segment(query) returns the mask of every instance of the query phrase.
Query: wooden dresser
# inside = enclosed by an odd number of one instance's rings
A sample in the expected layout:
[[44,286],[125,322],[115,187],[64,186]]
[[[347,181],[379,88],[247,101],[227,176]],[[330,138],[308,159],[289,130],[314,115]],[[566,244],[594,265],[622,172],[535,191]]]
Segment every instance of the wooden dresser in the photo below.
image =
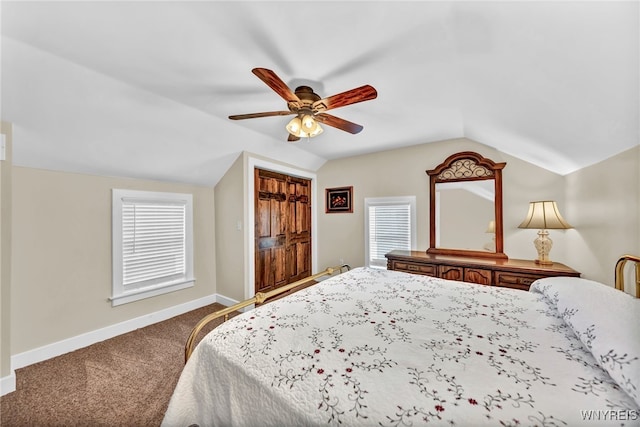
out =
[[493,286],[497,286],[527,290],[534,281],[540,278],[556,276],[564,276],[579,277],[580,273],[561,263],[554,263],[548,266],[537,265],[534,261],[514,259],[488,259],[457,256],[431,255],[421,251],[414,251],[394,250],[386,255],[388,269],[448,279]]

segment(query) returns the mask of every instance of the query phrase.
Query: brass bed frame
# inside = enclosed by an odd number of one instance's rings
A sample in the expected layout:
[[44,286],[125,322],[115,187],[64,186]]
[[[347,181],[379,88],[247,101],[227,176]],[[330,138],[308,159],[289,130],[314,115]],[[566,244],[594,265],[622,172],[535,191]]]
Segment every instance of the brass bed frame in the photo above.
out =
[[626,254],[619,258],[616,264],[615,271],[615,286],[617,290],[625,291],[624,276],[624,268],[627,261],[631,261],[635,266],[635,297],[640,299],[640,257],[632,255]]
[[254,297],[240,302],[210,314],[201,319],[192,330],[185,346],[185,363],[190,357],[195,347],[197,337],[201,330],[209,323],[223,316],[223,322],[229,320],[229,314],[254,304],[261,304],[270,298],[277,296],[304,284],[326,275],[331,275],[336,271],[341,273],[345,269],[349,271],[351,267],[347,264],[343,264],[335,267],[330,267],[319,273],[307,277],[289,284],[267,292],[257,292]]
[[[265,293],[259,292],[253,297],[210,314],[201,319],[193,329],[188,338],[185,348],[185,363],[190,357],[195,347],[197,336],[207,324],[219,318],[223,317],[223,322],[229,320],[229,314],[247,307],[256,303],[261,304],[268,299],[281,294],[325,275],[331,275],[337,271],[341,273],[343,269],[350,270],[350,266],[346,264],[328,268],[321,272],[284,286]],[[635,296],[640,299],[640,257],[632,255],[623,255],[617,262],[615,268],[615,288],[625,292],[624,273],[625,264],[630,260],[635,266]]]

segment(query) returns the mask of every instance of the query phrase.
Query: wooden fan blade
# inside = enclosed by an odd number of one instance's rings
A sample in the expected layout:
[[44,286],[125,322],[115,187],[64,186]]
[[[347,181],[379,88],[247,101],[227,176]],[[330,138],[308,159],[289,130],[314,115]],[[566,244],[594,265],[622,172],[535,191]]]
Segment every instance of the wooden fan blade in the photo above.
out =
[[229,116],[229,119],[235,120],[239,120],[263,117],[280,116],[295,114],[296,113],[289,111],[274,111],[272,112],[268,112],[254,113],[237,115],[233,115]]
[[286,101],[289,103],[296,103],[301,105],[301,101],[295,93],[271,70],[264,68],[255,68],[251,71]]
[[363,126],[353,123],[341,118],[331,115],[325,113],[321,113],[314,116],[317,121],[324,124],[328,125],[353,134],[356,134],[363,130]]
[[377,91],[371,85],[366,85],[344,92],[325,98],[319,100],[313,103],[312,107],[313,111],[320,112],[341,107],[360,102],[371,100],[377,98]]
[[287,141],[290,142],[294,142],[300,140],[300,137],[298,137],[294,135],[289,133]]

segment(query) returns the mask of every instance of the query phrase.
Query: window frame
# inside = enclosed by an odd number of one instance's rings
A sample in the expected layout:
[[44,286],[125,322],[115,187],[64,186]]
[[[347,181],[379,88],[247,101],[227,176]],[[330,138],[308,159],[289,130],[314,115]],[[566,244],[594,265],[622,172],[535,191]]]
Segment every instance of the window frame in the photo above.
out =
[[410,246],[410,250],[415,250],[417,238],[416,221],[416,196],[395,196],[393,197],[370,197],[364,199],[364,207],[365,255],[365,266],[373,268],[377,268],[386,269],[386,262],[384,266],[378,265],[371,265],[370,255],[370,223],[369,208],[373,206],[394,205],[409,205]]
[[[133,190],[125,189],[112,189],[112,288],[110,300],[112,307],[194,286],[193,247],[193,194]],[[185,209],[185,253],[185,273],[178,278],[166,281],[156,281],[152,284],[145,285],[135,284],[127,286],[123,283],[124,268],[123,237],[123,204],[132,201],[159,203],[165,202],[169,204],[184,203]]]

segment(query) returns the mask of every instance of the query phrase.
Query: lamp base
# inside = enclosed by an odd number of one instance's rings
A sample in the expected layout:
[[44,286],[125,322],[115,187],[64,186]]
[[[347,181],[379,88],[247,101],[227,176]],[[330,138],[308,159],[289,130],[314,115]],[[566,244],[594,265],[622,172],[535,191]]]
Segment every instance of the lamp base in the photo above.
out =
[[548,231],[543,229],[538,231],[538,237],[534,240],[534,244],[536,249],[538,253],[538,259],[535,260],[535,263],[541,265],[552,265],[553,263],[549,258],[549,253],[553,243],[551,239],[548,236]]

